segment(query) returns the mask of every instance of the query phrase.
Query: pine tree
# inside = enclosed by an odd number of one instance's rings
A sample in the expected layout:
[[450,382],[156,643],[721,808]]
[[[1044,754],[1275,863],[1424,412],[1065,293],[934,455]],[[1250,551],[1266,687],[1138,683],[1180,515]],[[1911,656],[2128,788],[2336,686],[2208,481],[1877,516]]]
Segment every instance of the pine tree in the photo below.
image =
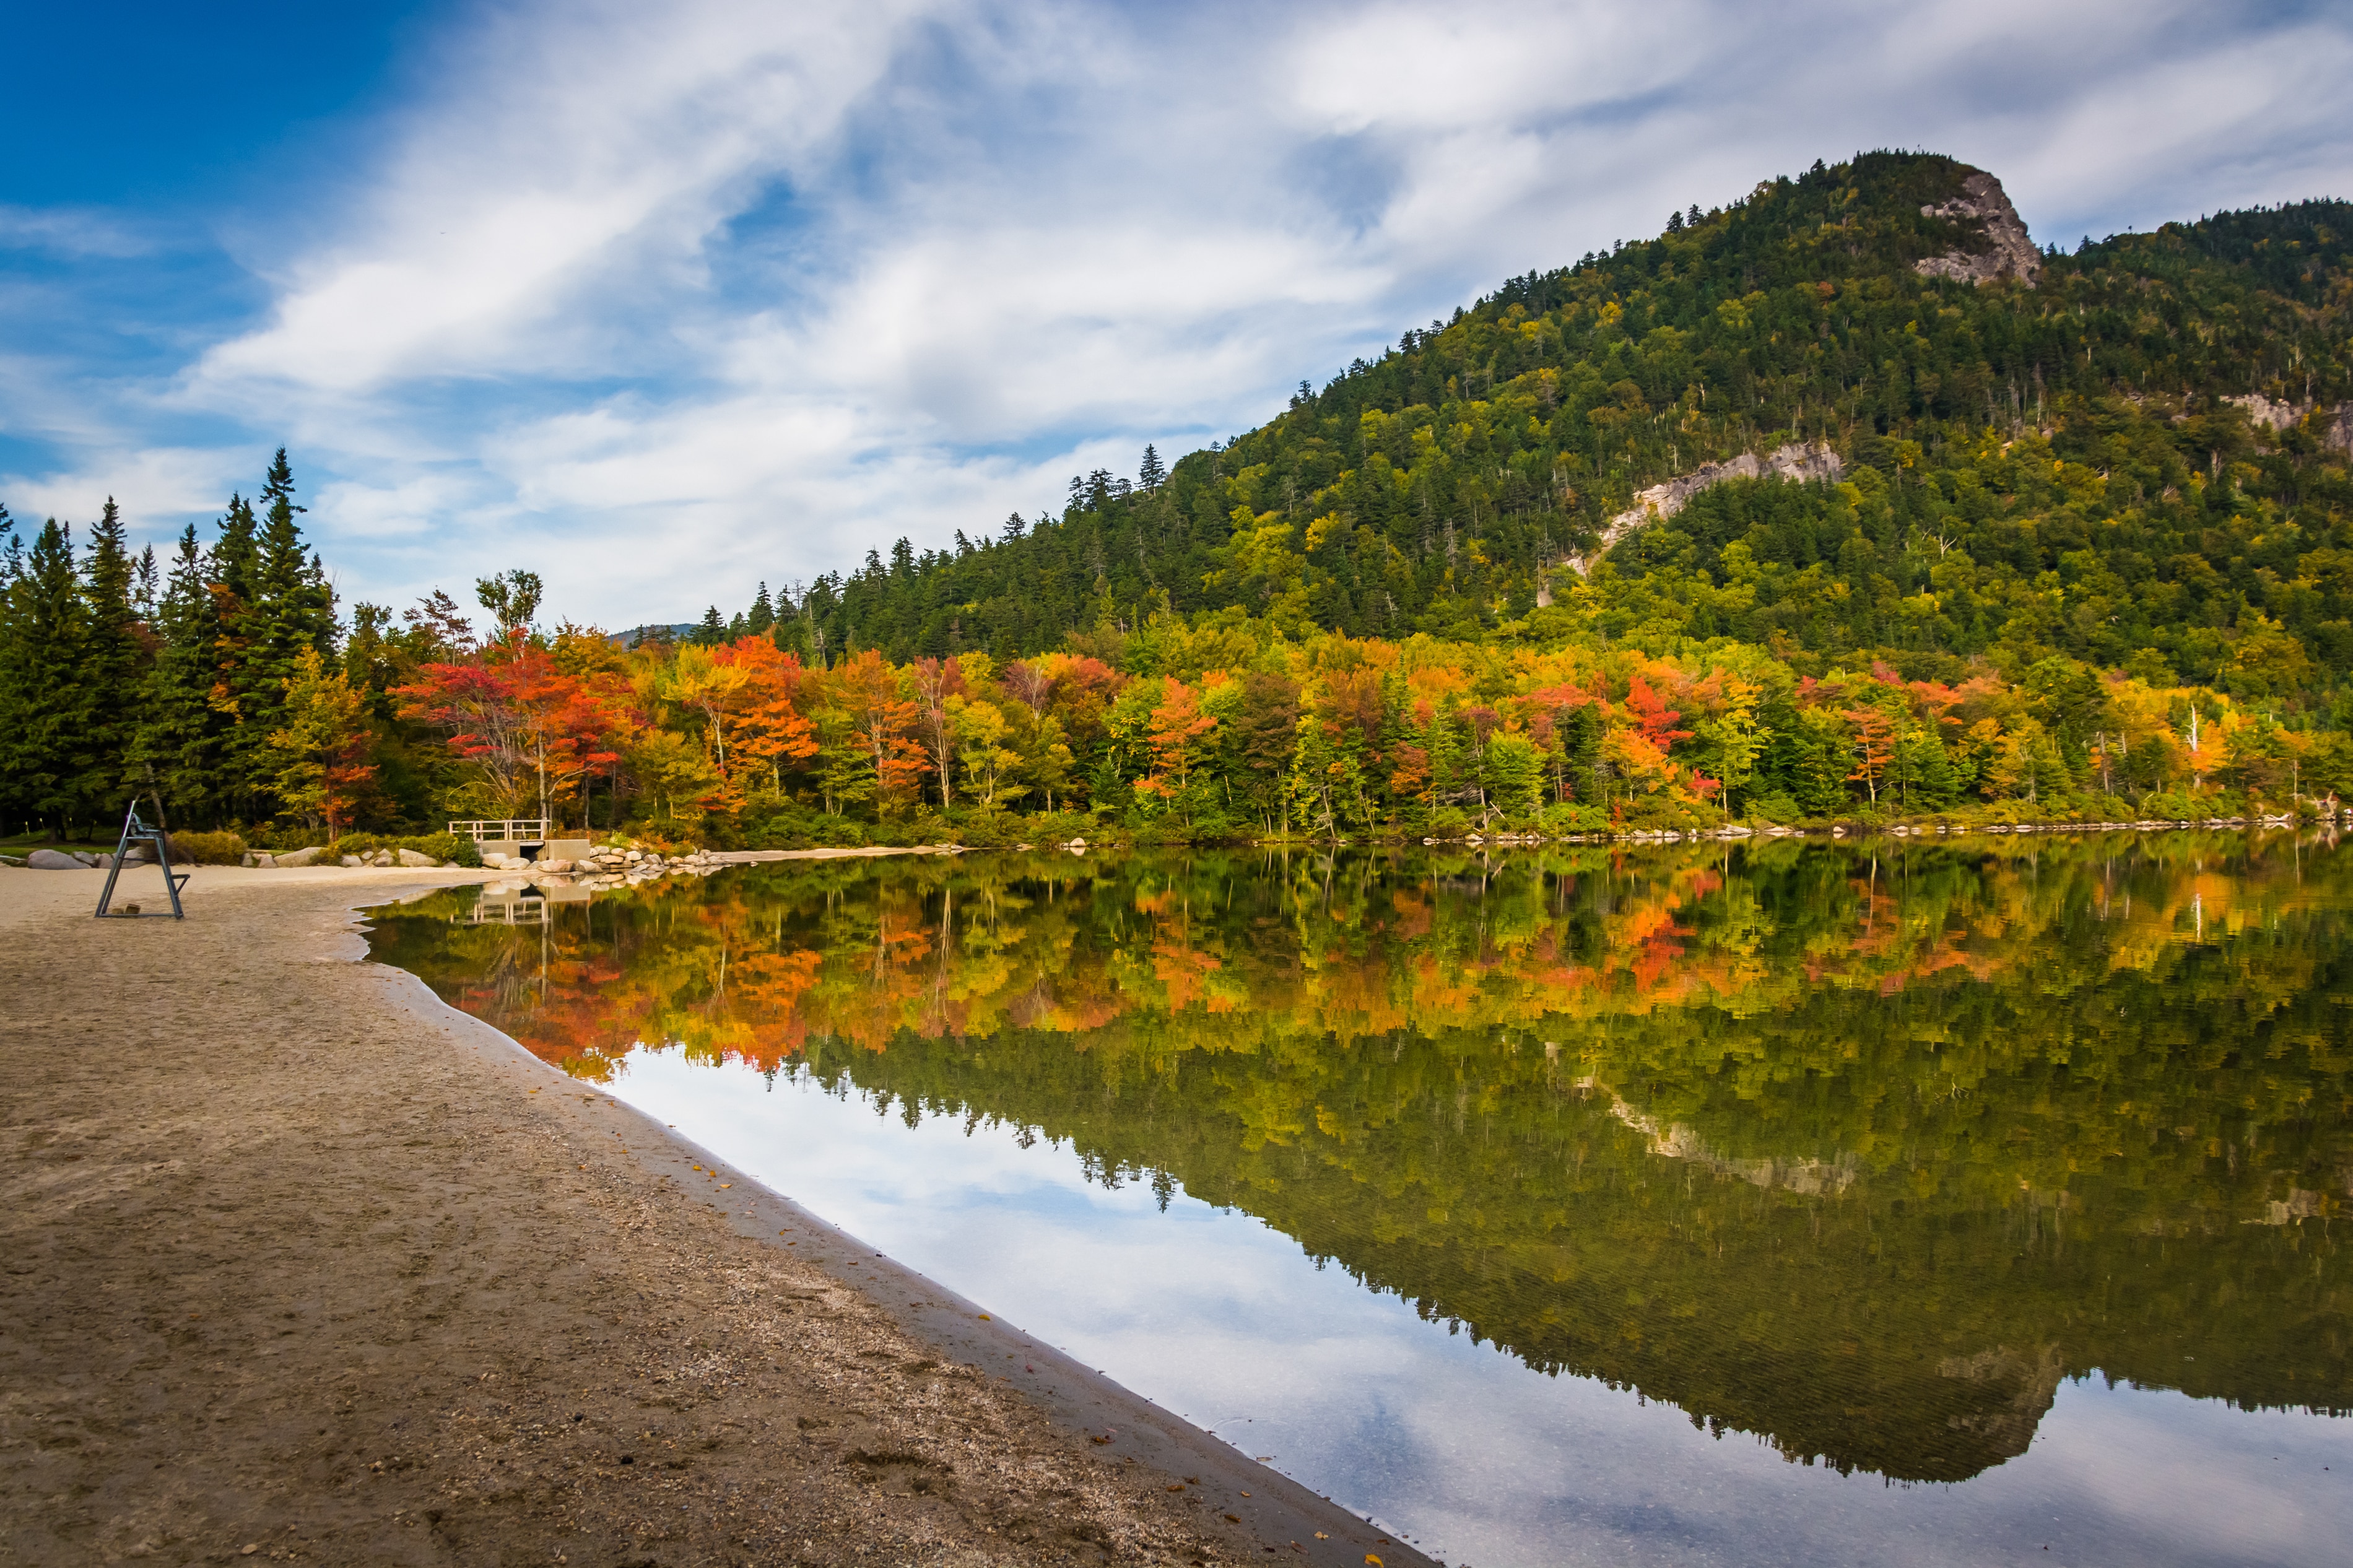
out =
[[275,454],[259,499],[265,508],[260,518],[235,496],[214,556],[224,596],[221,616],[222,682],[215,697],[233,704],[226,763],[240,816],[263,816],[272,808],[276,771],[266,754],[270,733],[283,726],[287,688],[306,648],[332,655],[333,640],[332,596],[317,557],[307,552],[296,516],[304,510],[293,504],[294,483],[284,448]]
[[1138,481],[1139,488],[1148,491],[1155,489],[1166,480],[1166,472],[1154,445],[1147,444],[1140,465]]
[[763,580],[760,584],[754,602],[744,622],[746,633],[756,636],[768,633],[776,622],[776,615],[766,585]]
[[86,820],[100,821],[111,818],[127,775],[138,717],[146,650],[139,633],[133,597],[135,565],[126,548],[124,529],[116,502],[110,497],[91,531],[83,576],[86,645],[81,666],[84,717],[74,740],[71,762],[75,792]]
[[87,689],[81,679],[88,613],[75,569],[69,531],[51,518],[25,555],[12,587],[9,646],[0,652],[0,661],[13,673],[5,792],[22,812],[47,824],[53,837],[62,837],[78,805],[73,757],[87,718]]
[[222,719],[217,784],[223,812],[249,821],[266,813],[256,810],[260,763],[255,752],[269,728],[243,722],[249,715],[267,710],[269,695],[254,691],[250,668],[253,639],[259,619],[256,605],[259,592],[259,557],[257,522],[249,502],[233,493],[210,556],[211,572],[206,592],[214,603],[210,616],[212,679],[206,689],[206,701]]
[[716,647],[726,641],[726,626],[714,605],[708,607],[704,616],[690,635],[688,640],[691,644],[707,647]]
[[19,746],[24,726],[20,716],[23,700],[17,662],[19,612],[25,563],[23,546],[11,514],[0,504],[0,834],[23,825],[25,809],[18,796],[16,781],[20,769]]
[[273,729],[286,704],[286,682],[293,678],[305,648],[332,653],[332,609],[317,562],[306,550],[296,515],[305,510],[292,504],[293,483],[286,450],[279,448],[265,480],[253,602],[254,621],[247,664],[246,689],[260,700],[248,723]]
[[192,523],[184,531],[165,581],[153,626],[159,647],[147,674],[133,754],[134,770],[142,782],[152,778],[173,818],[190,824],[226,821],[231,794],[222,770],[227,716],[215,706],[214,691],[220,679],[220,601],[210,580],[210,566]]

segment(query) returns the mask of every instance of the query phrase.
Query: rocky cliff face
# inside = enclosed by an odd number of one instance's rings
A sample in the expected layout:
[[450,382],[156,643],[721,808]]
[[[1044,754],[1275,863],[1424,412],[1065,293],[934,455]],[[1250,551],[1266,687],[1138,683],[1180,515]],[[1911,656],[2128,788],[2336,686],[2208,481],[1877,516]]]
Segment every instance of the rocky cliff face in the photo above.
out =
[[[2250,423],[2277,436],[2306,422],[2316,411],[2315,403],[2277,401],[2257,393],[2222,397],[2221,401],[2245,410]],[[2353,403],[2325,413],[2309,427],[2325,449],[2353,455]]]
[[2008,278],[2032,288],[2039,276],[2041,256],[1998,179],[1979,170],[1965,177],[1962,196],[1920,209],[1924,216],[1945,218],[1980,226],[1981,245],[1916,261],[1915,269],[1924,275],[1984,283]]
[[[1756,479],[1768,472],[1791,480],[1836,479],[1842,471],[1842,460],[1825,444],[1791,444],[1782,446],[1764,458],[1748,452],[1722,463],[1709,464],[1638,492],[1632,507],[1612,517],[1593,551],[1585,556],[1569,558],[1566,563],[1581,575],[1589,574],[1592,565],[1625,537],[1652,521],[1673,516],[1699,491],[1733,479]],[[1548,594],[1539,602],[1549,603]]]

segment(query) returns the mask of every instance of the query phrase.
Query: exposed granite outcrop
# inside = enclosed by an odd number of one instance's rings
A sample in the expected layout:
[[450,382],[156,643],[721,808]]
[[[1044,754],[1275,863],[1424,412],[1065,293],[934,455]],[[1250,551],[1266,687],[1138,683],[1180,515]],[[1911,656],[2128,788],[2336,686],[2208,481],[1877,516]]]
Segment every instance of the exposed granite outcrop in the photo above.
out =
[[[2251,425],[2262,427],[2276,436],[2302,424],[2316,414],[2318,405],[2310,401],[2300,403],[2274,400],[2261,393],[2225,396],[2221,401],[2244,410]],[[2311,429],[2323,448],[2353,456],[2353,404],[2344,404],[2330,411],[2322,412]]]
[[2221,401],[2240,407],[2246,412],[2251,424],[2263,426],[2276,435],[2300,423],[2312,409],[2312,405],[2274,401],[2259,393],[2224,397]]
[[1649,523],[1676,515],[1699,491],[1733,479],[1757,479],[1768,472],[1791,480],[1836,479],[1842,471],[1842,460],[1827,444],[1788,443],[1763,458],[1746,452],[1725,462],[1709,464],[1641,490],[1634,498],[1634,506],[1610,518],[1594,549],[1585,556],[1569,558],[1567,563],[1581,575],[1588,574],[1593,564],[1627,536]]
[[1965,177],[1962,195],[1938,205],[1922,206],[1922,216],[1980,224],[1983,248],[1965,248],[1915,262],[1915,270],[1926,276],[1947,278],[1981,284],[2007,278],[2033,288],[2039,277],[2041,255],[1998,178],[1978,170]]

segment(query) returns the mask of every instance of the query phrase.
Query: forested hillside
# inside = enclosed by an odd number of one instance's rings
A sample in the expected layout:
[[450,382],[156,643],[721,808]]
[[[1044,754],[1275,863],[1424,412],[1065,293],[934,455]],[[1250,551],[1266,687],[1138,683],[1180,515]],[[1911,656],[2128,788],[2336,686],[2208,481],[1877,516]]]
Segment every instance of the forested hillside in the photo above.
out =
[[[538,580],[523,570],[478,584],[479,631],[447,595],[404,611],[360,604],[341,622],[301,542],[282,454],[255,509],[234,499],[209,549],[191,532],[169,569],[129,558],[111,505],[78,556],[63,524],[8,536],[0,612],[0,818],[56,832],[115,813],[126,788],[152,777],[186,819],[280,834],[427,827],[446,815],[545,815],[719,841],[1019,837],[1082,826],[1176,837],[1549,829],[1957,812],[2105,819],[2293,809],[2353,788],[2353,488],[2352,204],[2317,200],[2038,252],[1988,176],[1931,154],[1873,153],[1764,184],[1726,210],[1675,212],[1660,237],[1523,279],[1296,398],[1264,427],[1124,478],[1075,478],[1060,515],[1009,519],[941,552],[898,545],[670,642],[538,626]],[[1780,451],[1820,478],[1698,480]]]
[[[2327,418],[2353,394],[2347,335],[2353,205],[2332,201],[2229,216],[2043,257],[2033,288],[1922,276],[1918,261],[1985,243],[1969,220],[1923,216],[1957,195],[1969,170],[1945,158],[1881,153],[1760,186],[1733,209],[1676,216],[1660,238],[1525,279],[1347,372],[1260,430],[1181,459],[1160,483],[1074,479],[1065,511],[944,554],[897,553],[812,587],[805,610],[812,647],[874,646],[893,658],[983,648],[1002,658],[1040,650],[1105,620],[1133,626],[1155,606],[1263,615],[1283,629],[1552,643],[1591,633],[1671,653],[1683,641],[1727,635],[1822,657],[1866,652],[1947,679],[1974,653],[2030,663],[2052,652],[2114,664],[2153,647],[2183,678],[2221,680],[2249,611],[2277,620],[2331,668],[2353,653],[2353,591],[2330,531],[2353,499],[2342,471],[2353,426]],[[1676,530],[1622,547],[1581,594],[1550,568],[1585,546],[1641,489],[1706,462],[1794,441],[1826,441],[1846,458],[1852,490],[1756,486],[1716,492]],[[2227,399],[2253,394],[2298,418],[2277,429]],[[1532,615],[1548,575],[1557,614]]]

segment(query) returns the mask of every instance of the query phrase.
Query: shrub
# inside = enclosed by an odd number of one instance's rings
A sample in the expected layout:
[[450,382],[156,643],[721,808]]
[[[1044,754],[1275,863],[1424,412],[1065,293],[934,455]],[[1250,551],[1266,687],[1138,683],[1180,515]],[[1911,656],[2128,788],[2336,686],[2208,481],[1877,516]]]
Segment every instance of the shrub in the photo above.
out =
[[745,847],[770,849],[797,849],[816,847],[856,847],[867,843],[866,832],[858,822],[785,802],[745,823],[742,836]]
[[2217,814],[2210,802],[2202,801],[2186,792],[2154,793],[2143,799],[2139,809],[2146,819],[2179,822],[2200,820]]
[[480,868],[482,865],[479,843],[470,837],[445,833],[410,841],[411,847],[445,863],[470,868]]
[[181,832],[170,835],[170,842],[176,858],[185,862],[207,865],[238,865],[248,851],[248,845],[240,835],[232,831]]
[[1536,819],[1537,825],[1548,835],[1603,832],[1609,828],[1609,815],[1597,805],[1572,802],[1553,804],[1545,807]]

